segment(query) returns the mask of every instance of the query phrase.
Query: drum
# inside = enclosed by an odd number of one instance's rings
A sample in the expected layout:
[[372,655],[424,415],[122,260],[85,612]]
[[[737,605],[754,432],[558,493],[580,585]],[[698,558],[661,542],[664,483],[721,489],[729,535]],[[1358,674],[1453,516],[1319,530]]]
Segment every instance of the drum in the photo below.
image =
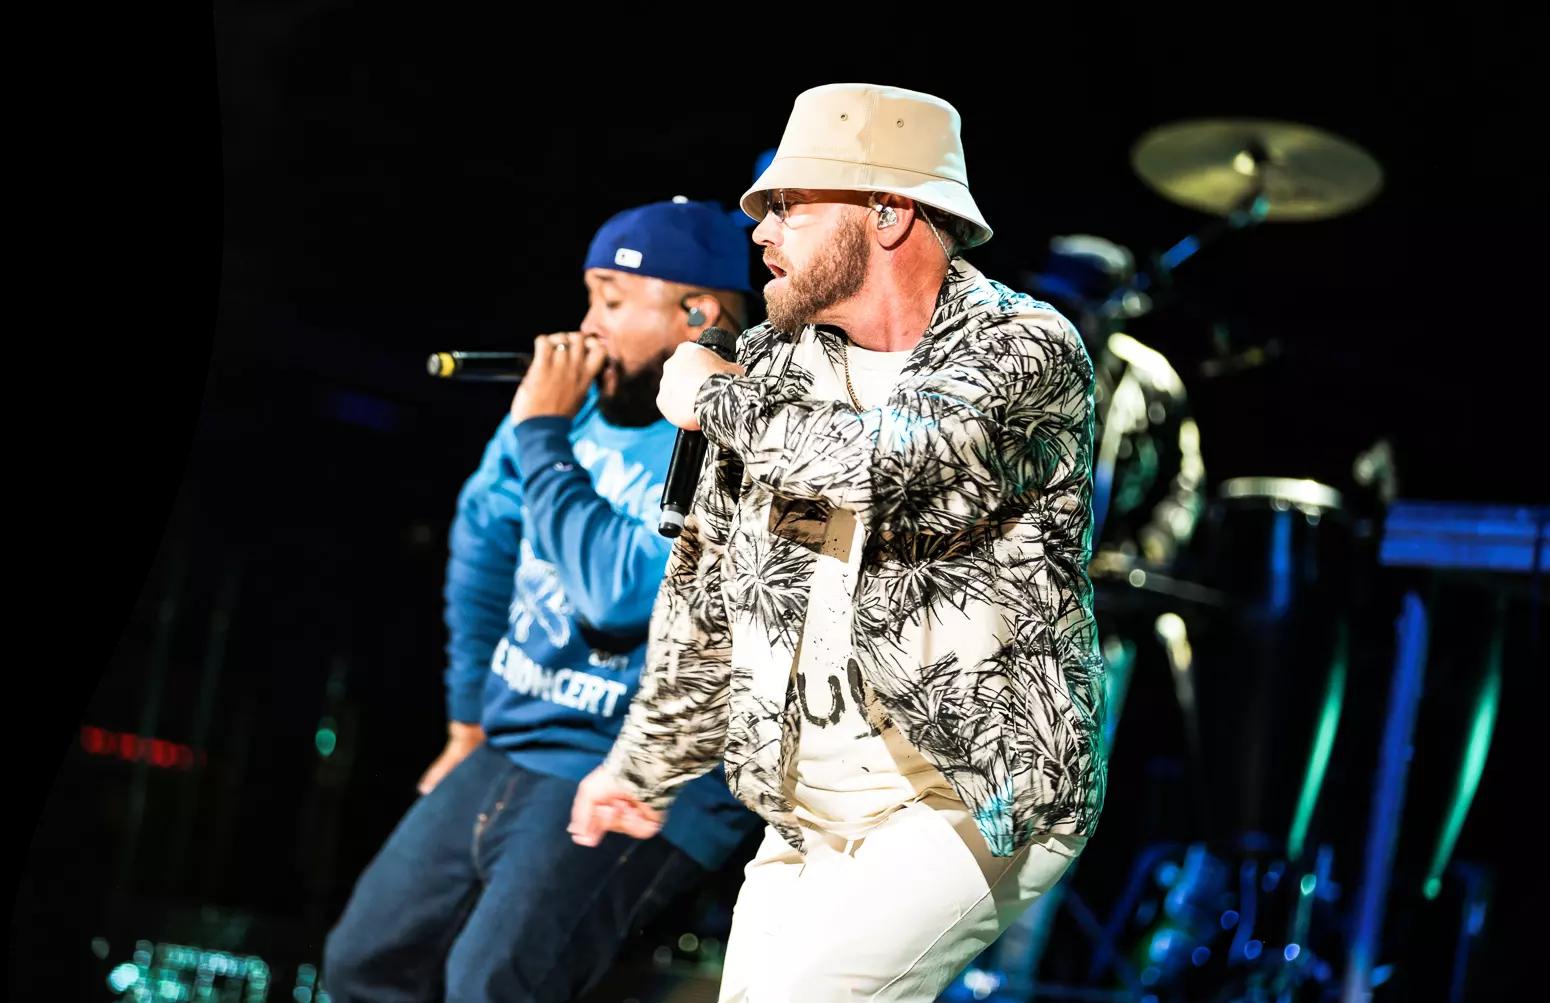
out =
[[1272,477],[1232,478],[1221,485],[1203,527],[1195,576],[1225,596],[1227,611],[1192,638],[1194,688],[1198,707],[1211,821],[1207,838],[1221,845],[1250,843],[1296,854],[1306,849],[1308,821],[1317,803],[1328,754],[1329,709],[1338,706],[1346,679],[1347,615],[1355,545],[1339,491],[1315,481]]

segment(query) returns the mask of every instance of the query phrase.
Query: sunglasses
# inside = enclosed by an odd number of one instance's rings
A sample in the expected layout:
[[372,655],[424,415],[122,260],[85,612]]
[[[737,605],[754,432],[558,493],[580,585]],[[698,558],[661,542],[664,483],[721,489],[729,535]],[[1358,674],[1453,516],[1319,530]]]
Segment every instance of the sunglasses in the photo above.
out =
[[837,190],[827,191],[815,191],[796,189],[773,189],[763,193],[765,214],[773,213],[782,223],[786,220],[791,209],[799,205],[823,203],[848,204],[871,206],[876,197],[874,193]]

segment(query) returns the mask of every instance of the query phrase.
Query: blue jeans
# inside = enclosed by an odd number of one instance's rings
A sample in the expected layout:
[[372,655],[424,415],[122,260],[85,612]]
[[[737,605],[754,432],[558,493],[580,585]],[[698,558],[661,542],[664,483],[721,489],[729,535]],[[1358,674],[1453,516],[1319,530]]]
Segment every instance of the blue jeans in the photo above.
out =
[[708,872],[661,837],[643,841],[612,833],[593,849],[575,845],[566,832],[577,783],[520,768],[500,753],[481,746],[411,808],[358,882],[325,947],[323,985],[338,1003],[404,1003],[424,1001],[553,1001],[573,999],[603,976],[621,944],[675,897],[705,877]]

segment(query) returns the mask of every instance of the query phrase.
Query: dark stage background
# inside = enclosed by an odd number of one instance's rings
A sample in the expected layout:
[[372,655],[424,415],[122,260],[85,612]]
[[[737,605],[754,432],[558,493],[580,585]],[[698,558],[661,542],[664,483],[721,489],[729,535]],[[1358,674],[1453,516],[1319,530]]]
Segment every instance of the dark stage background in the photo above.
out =
[[[358,3],[222,3],[188,22],[92,29],[106,56],[69,59],[60,73],[112,67],[60,116],[37,152],[65,190],[56,240],[36,252],[66,262],[77,286],[53,310],[97,344],[75,359],[98,383],[42,412],[63,444],[34,474],[46,574],[14,583],[52,614],[21,632],[45,640],[40,653],[13,657],[17,712],[43,729],[19,759],[20,883],[11,927],[14,999],[114,999],[113,972],[168,943],[262,959],[267,998],[309,1001],[323,934],[443,741],[441,579],[454,496],[509,402],[509,388],[437,384],[423,374],[427,351],[527,346],[536,332],[573,329],[585,308],[579,263],[593,230],[617,209],[680,194],[734,204],[804,87],[857,79],[931,90],[961,110],[972,190],[998,235],[968,259],[1003,282],[1035,264],[1052,234],[1099,233],[1147,258],[1208,221],[1150,191],[1129,168],[1129,148],[1147,128],[1188,117],[1284,117],[1354,140],[1384,165],[1386,187],[1365,209],[1327,222],[1269,225],[1230,236],[1179,269],[1168,305],[1134,324],[1133,334],[1167,354],[1189,385],[1210,481],[1264,474],[1348,485],[1356,454],[1387,438],[1406,499],[1544,504],[1541,166],[1532,157],[1543,128],[1542,78],[1526,25],[1480,15],[1351,21],[1350,11],[1185,28],[1168,11],[1108,12],[1077,28],[1022,15],[904,13],[812,23],[792,10],[749,9],[713,22],[661,12],[647,34],[600,12],[584,27],[505,22],[481,13]],[[1470,969],[1469,998],[1506,998],[1543,905],[1526,888],[1539,869],[1538,812],[1542,602],[1523,576],[1502,587],[1371,576],[1365,583],[1361,641],[1323,829],[1356,868],[1403,587],[1427,589],[1439,622],[1412,776],[1423,791],[1450,784],[1466,684],[1498,591],[1508,597],[1503,702],[1482,784],[1455,854],[1494,875],[1494,892]],[[1165,681],[1137,681],[1116,748],[1109,812],[1083,876],[1098,901],[1145,841],[1180,836],[1181,754]],[[1386,998],[1445,998],[1453,922],[1398,879],[1382,958],[1396,967]],[[734,874],[635,946],[642,965],[736,886]],[[1399,874],[1419,868],[1441,809],[1415,796],[1418,838],[1400,837]],[[1272,364],[1208,379],[1204,363],[1270,345]]]

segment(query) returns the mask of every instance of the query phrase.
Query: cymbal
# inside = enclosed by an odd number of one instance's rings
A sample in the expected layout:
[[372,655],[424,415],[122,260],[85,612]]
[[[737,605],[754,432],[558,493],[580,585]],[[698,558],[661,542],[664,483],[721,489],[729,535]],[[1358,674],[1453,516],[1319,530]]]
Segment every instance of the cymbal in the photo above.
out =
[[1264,196],[1263,221],[1312,221],[1349,213],[1372,199],[1382,186],[1383,172],[1377,161],[1356,144],[1314,127],[1290,122],[1254,119],[1198,119],[1170,123],[1147,132],[1132,148],[1132,167],[1149,186],[1171,201],[1221,216],[1247,208],[1256,195]]

